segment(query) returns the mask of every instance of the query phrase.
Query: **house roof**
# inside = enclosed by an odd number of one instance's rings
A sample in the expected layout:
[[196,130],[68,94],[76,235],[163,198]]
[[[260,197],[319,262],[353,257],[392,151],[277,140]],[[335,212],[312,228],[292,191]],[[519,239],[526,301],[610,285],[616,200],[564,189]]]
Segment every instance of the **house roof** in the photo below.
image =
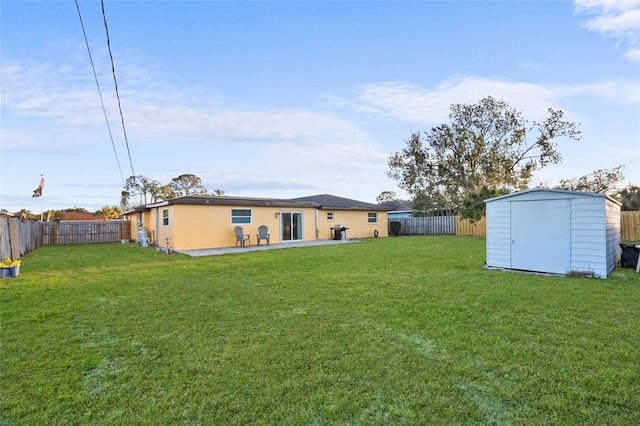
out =
[[409,211],[409,212],[413,211],[413,201],[409,200],[396,199],[379,204],[382,206],[387,207],[393,212],[402,212]]
[[600,193],[584,192],[564,190],[560,189],[544,188],[538,188],[540,187],[521,191],[515,192],[505,195],[491,198],[484,200],[485,203],[508,198],[521,195],[528,193],[544,192],[553,193],[557,193],[569,195],[574,196],[587,196],[594,197],[605,198],[617,204],[622,205],[620,202],[612,198],[605,194]]
[[[265,198],[239,197],[200,195],[189,195],[168,200],[162,203],[158,203],[158,205],[186,204],[209,205],[215,205],[257,207],[286,207],[309,208],[317,207],[316,203],[283,199]],[[148,207],[153,207],[153,204]]]
[[208,195],[189,195],[134,208],[131,212],[136,212],[143,211],[153,208],[171,205],[185,204],[194,205],[214,205],[229,206],[252,207],[273,207],[296,208],[312,208],[342,210],[390,210],[390,208],[384,206],[335,196],[326,194],[290,199],[218,196]]
[[391,208],[378,204],[374,204],[327,194],[321,194],[312,196],[296,198],[292,201],[311,202],[317,204],[319,208],[323,209],[344,210],[383,210],[387,211]]

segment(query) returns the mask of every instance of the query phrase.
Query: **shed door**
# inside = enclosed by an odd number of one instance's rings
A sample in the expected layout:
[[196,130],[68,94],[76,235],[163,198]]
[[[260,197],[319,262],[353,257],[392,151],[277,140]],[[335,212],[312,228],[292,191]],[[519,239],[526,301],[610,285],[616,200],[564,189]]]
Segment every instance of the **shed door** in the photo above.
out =
[[570,200],[540,200],[538,201],[523,201],[511,203],[511,268],[516,269],[543,272],[564,274],[570,271]]

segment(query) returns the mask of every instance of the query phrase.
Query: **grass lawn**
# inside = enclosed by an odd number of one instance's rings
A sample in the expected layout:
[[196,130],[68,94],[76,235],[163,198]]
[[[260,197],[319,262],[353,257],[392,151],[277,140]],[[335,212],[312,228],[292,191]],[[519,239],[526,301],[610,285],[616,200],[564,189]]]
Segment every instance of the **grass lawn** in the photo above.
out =
[[164,254],[130,244],[43,247],[24,257],[19,278],[0,280],[0,425],[129,424],[310,425],[449,424],[568,424],[640,425],[640,278],[633,270],[619,268],[606,280],[539,276],[484,270],[484,238],[440,236],[374,239],[352,244],[295,248],[200,258]]

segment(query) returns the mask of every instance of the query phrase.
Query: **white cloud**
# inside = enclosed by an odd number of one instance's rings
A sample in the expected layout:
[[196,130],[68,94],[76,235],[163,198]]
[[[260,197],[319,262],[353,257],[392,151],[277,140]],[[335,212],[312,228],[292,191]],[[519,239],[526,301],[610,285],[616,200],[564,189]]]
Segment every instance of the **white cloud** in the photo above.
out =
[[332,97],[331,101],[338,105],[351,107],[356,111],[374,115],[389,116],[407,123],[436,124],[447,121],[450,105],[458,103],[472,104],[489,95],[495,98],[504,100],[516,109],[521,110],[528,119],[539,120],[546,116],[548,108],[559,109],[569,97],[584,95],[607,99],[615,102],[636,105],[640,104],[640,89],[638,81],[609,81],[571,86],[545,86],[528,83],[489,79],[475,76],[459,77],[450,79],[431,89],[402,82],[389,82],[360,86],[351,98]]
[[576,12],[592,16],[584,22],[584,27],[589,30],[597,32],[605,36],[614,38],[618,40],[626,51],[624,55],[630,62],[640,62],[640,54],[638,53],[640,40],[640,0],[575,0]]
[[626,52],[624,56],[631,62],[638,63],[640,63],[640,48],[636,48],[638,49],[633,49]]
[[[205,142],[231,140],[235,142],[284,140],[306,143],[322,140],[331,141],[339,139],[361,142],[367,139],[367,134],[349,121],[330,115],[302,109],[244,109],[227,106],[223,103],[177,89],[148,74],[132,68],[123,71],[125,81],[130,81],[129,74],[135,75],[135,90],[121,88],[120,96],[127,133],[141,142],[174,142],[178,140],[200,141]],[[53,120],[55,124],[89,128],[106,132],[104,115],[94,81],[89,79],[79,82],[69,70],[58,70],[52,65],[43,63],[36,67],[6,60],[2,67],[3,90],[1,104],[3,109],[22,117],[44,117]],[[114,91],[107,77],[105,83],[101,84],[103,97],[112,132],[117,139],[121,137],[121,122]]]

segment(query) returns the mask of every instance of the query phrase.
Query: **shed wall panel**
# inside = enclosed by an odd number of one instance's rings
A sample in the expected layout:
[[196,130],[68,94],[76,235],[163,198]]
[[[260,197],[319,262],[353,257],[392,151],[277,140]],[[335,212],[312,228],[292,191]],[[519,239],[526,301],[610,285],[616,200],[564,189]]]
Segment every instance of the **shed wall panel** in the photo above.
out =
[[607,199],[605,203],[606,219],[605,218],[606,238],[606,264],[607,274],[611,273],[615,268],[621,257],[621,249],[620,244],[622,240],[621,219],[621,210],[619,205]]
[[571,230],[571,271],[591,272],[598,277],[606,277],[606,248],[604,238],[604,197],[582,196],[577,196],[572,199]]
[[487,203],[487,216],[486,227],[487,231],[486,244],[486,249],[487,265],[493,267],[510,268],[510,210],[509,203],[505,202]]

